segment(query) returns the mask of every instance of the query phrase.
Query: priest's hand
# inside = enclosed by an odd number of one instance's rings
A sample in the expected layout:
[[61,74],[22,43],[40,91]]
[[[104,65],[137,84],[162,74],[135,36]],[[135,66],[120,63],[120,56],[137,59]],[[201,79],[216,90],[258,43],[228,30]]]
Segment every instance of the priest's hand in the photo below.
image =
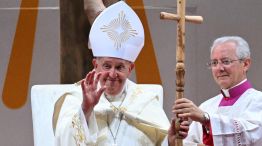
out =
[[200,122],[202,123],[204,119],[203,120],[204,114],[204,112],[190,100],[185,98],[181,98],[176,100],[174,105],[173,108],[172,112],[178,116],[180,118],[185,119],[183,118],[188,119],[190,119],[194,121]]
[[[172,119],[170,129],[169,127],[168,134],[168,140],[169,146],[175,146],[175,139],[177,138],[176,135],[177,137],[176,132],[176,124],[175,126],[176,120],[174,119]],[[178,136],[183,139],[188,135],[188,133],[190,122],[188,121],[182,121],[180,124],[180,126]]]
[[86,75],[86,78],[81,81],[81,84],[83,96],[82,109],[85,115],[86,119],[88,119],[89,118],[94,107],[98,102],[102,94],[106,88],[105,86],[102,87],[98,89],[97,88],[98,83],[102,76],[108,76],[109,73],[107,72],[101,72],[96,75],[96,74],[94,70],[90,72]]

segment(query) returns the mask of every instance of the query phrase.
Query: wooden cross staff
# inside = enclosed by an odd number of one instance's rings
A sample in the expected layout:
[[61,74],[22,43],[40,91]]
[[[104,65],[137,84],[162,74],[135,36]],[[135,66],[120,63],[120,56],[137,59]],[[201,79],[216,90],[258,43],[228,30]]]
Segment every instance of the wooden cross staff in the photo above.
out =
[[[186,16],[185,13],[186,0],[177,0],[177,14],[173,14],[165,12],[161,12],[160,14],[160,18],[163,19],[174,20],[178,21],[177,28],[177,34],[176,53],[176,99],[179,99],[184,97],[184,85],[185,67],[184,61],[185,57],[185,51],[184,53],[185,45],[185,22],[191,22],[199,24],[202,23],[203,19],[202,16]],[[176,139],[176,146],[181,146],[183,145],[182,140],[182,138],[178,136],[178,133],[180,125],[181,119],[177,118],[176,119],[176,134],[177,132]]]

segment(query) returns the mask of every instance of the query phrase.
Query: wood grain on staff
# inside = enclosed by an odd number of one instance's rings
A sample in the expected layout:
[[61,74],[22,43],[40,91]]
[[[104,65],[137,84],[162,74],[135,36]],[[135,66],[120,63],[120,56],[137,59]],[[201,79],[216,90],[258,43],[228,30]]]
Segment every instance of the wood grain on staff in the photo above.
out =
[[[184,98],[184,85],[185,67],[184,63],[185,57],[185,51],[184,53],[185,45],[185,11],[186,1],[184,0],[177,0],[177,14],[179,17],[179,18],[177,26],[177,30],[176,55],[176,70],[175,68],[176,74],[176,99]],[[177,117],[176,120],[176,142],[176,146],[183,146],[182,138],[179,135],[180,123],[181,119]]]

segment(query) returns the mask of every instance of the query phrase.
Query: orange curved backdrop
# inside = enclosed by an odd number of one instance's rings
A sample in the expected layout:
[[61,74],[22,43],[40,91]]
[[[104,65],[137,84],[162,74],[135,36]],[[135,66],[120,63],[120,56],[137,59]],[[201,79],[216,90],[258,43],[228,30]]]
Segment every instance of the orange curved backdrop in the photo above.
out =
[[14,36],[12,49],[5,80],[2,94],[3,102],[8,108],[15,109],[20,108],[26,104],[29,85],[31,67],[33,50],[37,18],[38,10],[38,0],[22,0],[20,7],[20,12],[17,24],[15,36]]

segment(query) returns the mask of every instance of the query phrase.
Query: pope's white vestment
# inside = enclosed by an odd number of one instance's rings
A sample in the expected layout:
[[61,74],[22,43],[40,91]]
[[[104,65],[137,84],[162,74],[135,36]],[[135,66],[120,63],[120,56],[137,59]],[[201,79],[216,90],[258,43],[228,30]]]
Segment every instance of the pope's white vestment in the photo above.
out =
[[[218,106],[223,96],[220,94],[208,100],[199,106],[205,112],[209,113],[212,130],[214,146],[262,146],[262,92],[256,90],[252,88],[250,88],[242,94],[238,100],[234,104],[230,106]],[[203,132],[202,125],[197,122],[193,122],[190,126],[189,135],[184,141],[184,146],[195,146],[199,143],[203,143]]]
[[[58,114],[57,119],[53,119],[55,124],[54,125],[55,141],[57,146],[109,146],[113,145],[122,146],[154,146],[163,144],[166,135],[170,124],[166,115],[159,101],[163,94],[163,89],[155,88],[148,85],[139,85],[127,80],[124,89],[123,96],[110,102],[106,99],[104,93],[101,97],[99,102],[95,107],[89,119],[86,119],[81,108],[82,98],[82,91],[79,84],[73,92],[65,93],[61,108],[55,111],[54,115]],[[165,139],[165,144],[167,143]]]

